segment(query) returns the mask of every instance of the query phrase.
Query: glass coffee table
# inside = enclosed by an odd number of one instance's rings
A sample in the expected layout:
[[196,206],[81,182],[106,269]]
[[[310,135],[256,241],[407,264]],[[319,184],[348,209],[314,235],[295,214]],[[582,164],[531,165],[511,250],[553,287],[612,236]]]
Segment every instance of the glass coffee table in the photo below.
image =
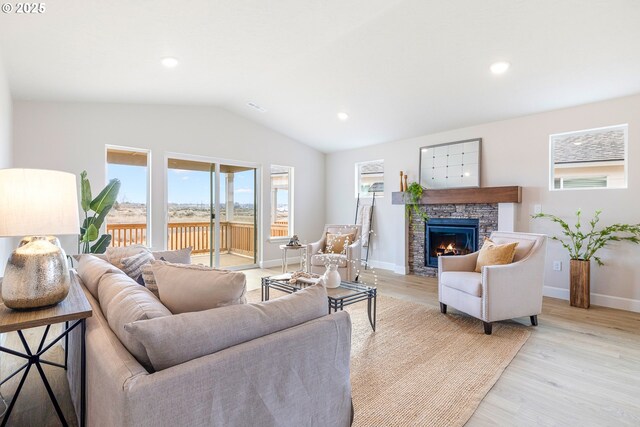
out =
[[[328,311],[329,313],[344,309],[344,307],[362,301],[367,301],[368,307],[368,318],[374,332],[376,325],[376,308],[377,288],[354,282],[350,282],[342,281],[338,288],[326,288],[328,296]],[[307,281],[299,280],[293,285],[285,275],[262,277],[262,301],[269,300],[270,289],[274,289],[280,291],[291,294],[314,284]]]

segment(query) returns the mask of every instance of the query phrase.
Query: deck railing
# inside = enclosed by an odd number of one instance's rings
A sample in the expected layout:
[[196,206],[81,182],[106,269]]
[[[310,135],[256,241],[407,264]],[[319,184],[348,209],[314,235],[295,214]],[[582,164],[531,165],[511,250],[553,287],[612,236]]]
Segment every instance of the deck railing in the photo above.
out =
[[[176,250],[191,246],[194,254],[210,253],[210,222],[177,222],[168,224],[168,250]],[[253,223],[231,222],[220,222],[220,248],[221,252],[231,253],[240,255],[253,256],[255,251],[255,231]],[[107,231],[112,237],[111,246],[126,246],[138,244],[146,245],[147,231],[146,224],[107,224]],[[271,225],[271,236],[288,236],[288,224],[281,221]]]

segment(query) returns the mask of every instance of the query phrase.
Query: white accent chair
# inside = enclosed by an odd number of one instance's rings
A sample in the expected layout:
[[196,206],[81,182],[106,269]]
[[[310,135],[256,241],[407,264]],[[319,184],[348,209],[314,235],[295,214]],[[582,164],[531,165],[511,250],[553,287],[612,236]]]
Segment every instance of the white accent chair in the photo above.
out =
[[325,251],[327,233],[338,234],[346,234],[355,233],[355,237],[354,242],[347,247],[344,254],[334,255],[338,260],[338,271],[342,280],[347,281],[354,281],[356,280],[361,261],[361,225],[351,225],[329,224],[324,226],[324,231],[321,239],[316,242],[307,245],[307,267],[311,273],[322,274],[326,271],[325,260],[323,255],[318,252]]
[[493,232],[490,238],[497,244],[518,242],[513,263],[505,265],[484,266],[481,273],[474,272],[479,252],[461,256],[442,256],[438,258],[438,287],[441,312],[445,314],[449,305],[463,312],[482,320],[484,324],[485,334],[491,335],[493,322],[520,317],[529,316],[533,326],[537,325],[537,315],[541,313],[542,305],[546,248],[546,235],[508,232]]

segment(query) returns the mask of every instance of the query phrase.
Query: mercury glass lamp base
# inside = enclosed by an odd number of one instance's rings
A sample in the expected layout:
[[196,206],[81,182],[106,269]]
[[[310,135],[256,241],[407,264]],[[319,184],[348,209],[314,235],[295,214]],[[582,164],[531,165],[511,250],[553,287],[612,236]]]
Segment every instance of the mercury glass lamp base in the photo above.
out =
[[14,309],[30,309],[54,305],[66,298],[70,287],[70,280],[68,266],[65,252],[60,246],[58,239],[52,236],[33,236],[22,239],[18,248],[13,251],[7,263],[2,284],[2,296],[5,306]]

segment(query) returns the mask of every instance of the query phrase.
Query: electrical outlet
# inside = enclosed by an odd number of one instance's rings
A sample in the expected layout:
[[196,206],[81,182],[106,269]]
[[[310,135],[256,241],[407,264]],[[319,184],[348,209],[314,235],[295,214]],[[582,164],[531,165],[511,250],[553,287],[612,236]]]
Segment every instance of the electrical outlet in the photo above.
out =
[[556,271],[562,271],[562,262],[560,261],[553,261],[553,270]]
[[535,204],[534,207],[534,214],[538,214],[542,212],[542,209],[540,204]]

